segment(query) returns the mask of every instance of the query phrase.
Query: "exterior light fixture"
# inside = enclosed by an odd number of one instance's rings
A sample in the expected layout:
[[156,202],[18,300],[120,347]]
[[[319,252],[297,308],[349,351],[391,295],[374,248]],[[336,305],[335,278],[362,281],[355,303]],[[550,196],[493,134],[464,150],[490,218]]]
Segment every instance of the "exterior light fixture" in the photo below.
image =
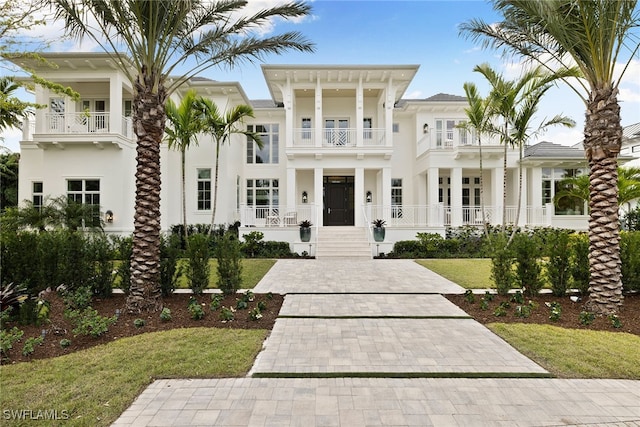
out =
[[372,193],[371,191],[367,191],[366,194],[366,203],[371,203],[372,201]]
[[429,132],[429,126],[426,122],[423,126],[423,133],[426,134]]
[[305,204],[308,202],[308,195],[307,191],[303,191],[302,194],[302,203]]
[[112,211],[111,210],[107,210],[105,213],[105,221],[108,223],[113,223],[114,215]]

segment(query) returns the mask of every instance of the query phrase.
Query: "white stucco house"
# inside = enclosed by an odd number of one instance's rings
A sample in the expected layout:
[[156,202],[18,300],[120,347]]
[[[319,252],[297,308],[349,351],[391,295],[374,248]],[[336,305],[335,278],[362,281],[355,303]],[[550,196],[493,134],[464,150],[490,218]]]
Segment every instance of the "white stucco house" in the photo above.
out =
[[[245,125],[261,134],[265,146],[261,149],[237,134],[222,150],[216,224],[241,222],[241,230],[260,230],[268,240],[289,241],[295,250],[315,251],[323,230],[354,226],[371,243],[369,227],[373,219],[381,218],[387,221],[386,240],[370,251],[389,251],[394,241],[414,238],[418,231],[443,233],[447,226],[481,225],[479,150],[476,136],[455,126],[465,120],[466,98],[440,93],[424,99],[403,99],[403,95],[417,72],[419,65],[262,65],[262,71],[272,97],[266,100],[249,100],[240,82],[221,82],[202,77],[187,81],[173,99],[178,103],[181,95],[192,87],[200,95],[211,98],[223,110],[237,104],[251,104],[257,116]],[[134,202],[135,141],[131,126],[133,87],[109,57],[101,53],[49,53],[45,57],[58,65],[58,69],[38,68],[38,73],[50,80],[73,88],[82,96],[78,102],[36,87],[35,102],[47,105],[25,124],[21,145],[19,198],[41,203],[48,196],[68,195],[76,200],[100,205],[103,213],[111,213],[106,232],[129,233],[133,228]],[[557,182],[567,175],[585,173],[586,163],[582,149],[544,142],[526,148],[522,165],[524,173],[520,225],[588,228],[584,204],[566,205],[555,211],[552,202]],[[187,220],[191,223],[210,223],[215,151],[211,138],[203,134],[186,154]],[[485,216],[489,222],[499,224],[503,218],[503,148],[498,141],[482,141]],[[181,222],[180,187],[180,154],[163,144],[161,156],[162,180],[161,218],[163,230]],[[507,150],[507,222],[514,223],[518,198],[518,151]],[[315,232],[311,244],[299,242],[297,223],[304,219],[312,220]]]

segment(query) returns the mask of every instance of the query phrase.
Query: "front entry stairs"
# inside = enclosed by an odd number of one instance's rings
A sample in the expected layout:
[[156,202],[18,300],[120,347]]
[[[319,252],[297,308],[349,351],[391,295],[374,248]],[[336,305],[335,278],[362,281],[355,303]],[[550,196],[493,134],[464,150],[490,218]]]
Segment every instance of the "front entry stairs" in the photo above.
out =
[[366,229],[362,227],[344,226],[326,226],[318,228],[318,233],[316,251],[316,259],[328,259],[332,258],[349,259],[372,259],[372,253],[371,246],[368,240]]

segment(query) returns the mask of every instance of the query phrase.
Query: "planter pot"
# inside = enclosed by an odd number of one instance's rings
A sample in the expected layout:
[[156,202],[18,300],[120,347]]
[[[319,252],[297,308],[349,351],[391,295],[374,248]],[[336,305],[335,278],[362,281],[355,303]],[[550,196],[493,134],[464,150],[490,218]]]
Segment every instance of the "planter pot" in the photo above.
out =
[[374,241],[377,242],[383,242],[385,237],[385,228],[383,227],[374,227],[373,229],[373,233]]
[[309,242],[311,237],[311,228],[309,227],[300,227],[299,231],[300,235],[300,240],[303,242]]

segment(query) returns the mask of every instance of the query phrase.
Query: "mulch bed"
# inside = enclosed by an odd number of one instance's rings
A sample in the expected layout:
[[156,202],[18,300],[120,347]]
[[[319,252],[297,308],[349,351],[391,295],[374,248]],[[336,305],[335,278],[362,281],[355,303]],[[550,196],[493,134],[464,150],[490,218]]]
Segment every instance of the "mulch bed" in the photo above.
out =
[[[72,324],[63,316],[64,306],[61,296],[56,292],[49,292],[44,299],[50,302],[50,322],[41,326],[7,323],[8,328],[15,326],[24,331],[23,340],[14,344],[8,355],[8,360],[2,360],[3,364],[20,362],[37,359],[49,358],[71,353],[122,338],[146,333],[179,328],[204,327],[251,329],[272,329],[284,299],[280,294],[255,294],[255,300],[249,303],[248,309],[238,309],[234,314],[234,320],[225,322],[220,319],[220,307],[216,312],[210,309],[211,295],[207,294],[197,297],[198,303],[203,304],[205,315],[202,320],[193,320],[187,310],[191,294],[174,294],[163,299],[163,306],[171,310],[171,321],[161,321],[159,312],[148,314],[131,315],[124,312],[126,296],[122,294],[115,294],[108,298],[94,299],[91,305],[101,316],[114,317],[117,308],[121,313],[116,323],[109,327],[109,331],[99,337],[81,336],[74,337]],[[42,346],[36,346],[34,353],[26,357],[21,354],[23,343],[27,338],[41,336],[42,330],[47,330]],[[265,301],[266,309],[261,311],[262,318],[255,320],[249,319],[249,310],[255,307],[258,301]],[[241,298],[242,294],[224,297],[220,305],[226,307],[236,307],[237,299]],[[65,338],[72,342],[68,348],[61,348],[60,341]],[[136,319],[143,319],[145,323],[144,327],[137,327],[133,324]]]
[[[480,306],[480,300],[483,295],[476,294],[474,304],[466,301],[464,295],[445,295],[448,299],[462,309],[476,320],[483,324],[494,323],[526,323],[547,324],[567,328],[587,330],[596,330],[612,332],[626,332],[640,336],[640,294],[633,294],[625,295],[623,306],[618,315],[621,324],[621,328],[614,328],[611,321],[605,316],[596,316],[592,324],[585,325],[580,322],[580,314],[584,309],[585,298],[573,303],[569,296],[561,297],[555,297],[549,294],[542,294],[533,298],[523,297],[526,305],[531,299],[538,307],[533,309],[529,317],[519,317],[515,314],[517,303],[510,302],[511,296],[499,296],[495,295],[493,300],[488,303],[488,309],[482,310]],[[561,314],[559,320],[555,321],[550,319],[550,308],[546,305],[557,301],[561,307]],[[507,310],[506,316],[497,317],[493,311],[503,302],[509,302],[510,306]]]

